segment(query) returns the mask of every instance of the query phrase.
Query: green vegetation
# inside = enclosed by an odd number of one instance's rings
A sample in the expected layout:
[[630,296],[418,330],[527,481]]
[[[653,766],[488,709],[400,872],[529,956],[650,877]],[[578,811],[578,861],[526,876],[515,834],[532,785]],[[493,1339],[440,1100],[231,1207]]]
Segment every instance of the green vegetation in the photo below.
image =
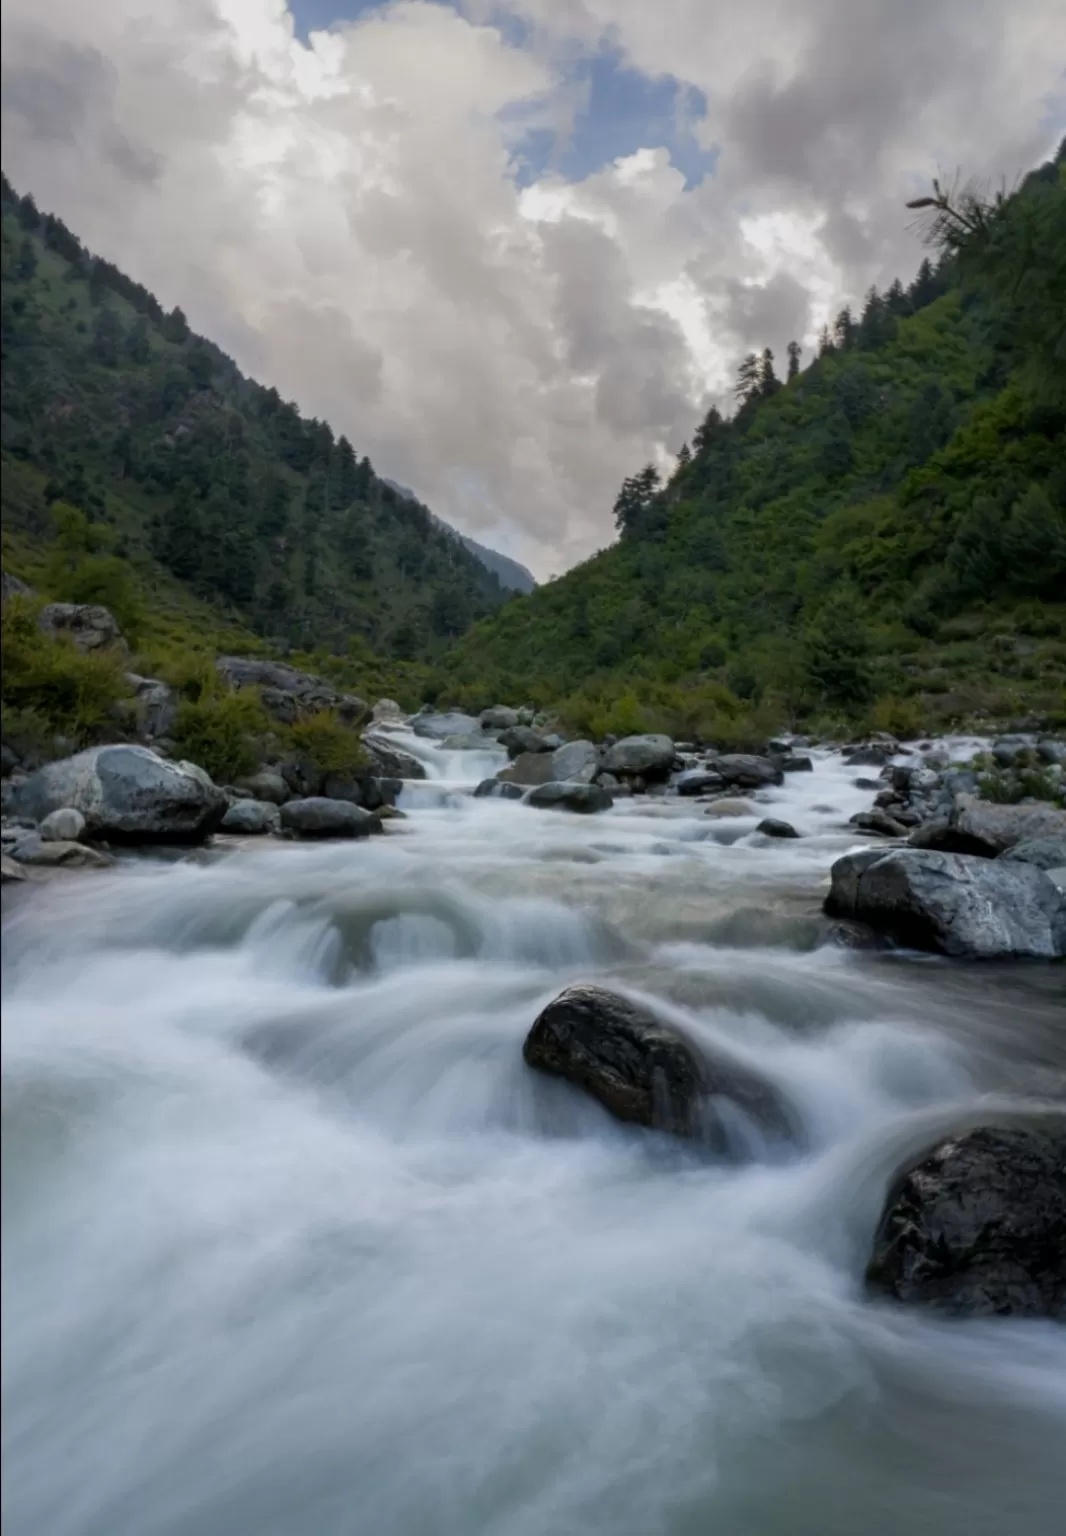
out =
[[383,656],[408,664],[430,661],[473,622],[502,604],[505,595],[496,578],[421,506],[384,483],[348,440],[243,376],[221,350],[191,332],[180,309],[165,314],[153,296],[109,263],[91,255],[68,229],[3,180],[3,494],[5,566],[55,599],[103,602],[152,649],[166,639],[157,611],[168,609],[189,634],[229,629],[259,636],[271,649],[324,647],[343,654],[354,637],[379,672]]
[[568,720],[632,728],[660,721],[713,739],[741,716],[842,728],[860,722],[913,731],[979,712],[1001,717],[1036,711],[1066,723],[1066,172],[1063,151],[1010,198],[930,198],[937,262],[925,261],[911,286],[870,293],[859,318],[844,309],[806,370],[791,346],[787,382],[777,379],[770,351],[744,359],[737,382],[738,411],[729,421],[712,409],[665,485],[652,465],[626,480],[615,505],[621,541],[557,581],[509,604],[458,641],[438,668],[440,690],[473,705],[511,696],[563,707]]
[[113,729],[131,690],[125,680],[123,658],[114,651],[81,652],[69,638],[51,639],[38,625],[39,602],[17,596],[5,603],[2,618],[2,648],[3,662],[0,698],[3,740],[21,750],[55,756],[57,734],[69,750]]

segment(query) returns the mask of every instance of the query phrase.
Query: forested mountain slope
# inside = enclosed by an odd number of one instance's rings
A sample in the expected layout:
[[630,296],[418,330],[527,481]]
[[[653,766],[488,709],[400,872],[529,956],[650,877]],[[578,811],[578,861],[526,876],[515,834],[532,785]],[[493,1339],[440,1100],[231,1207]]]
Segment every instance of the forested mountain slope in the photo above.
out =
[[209,608],[268,637],[307,649],[322,647],[344,654],[352,641],[397,660],[428,659],[505,599],[495,576],[416,501],[397,495],[347,439],[244,376],[215,345],[191,333],[180,309],[165,314],[152,295],[108,263],[92,257],[59,219],[39,213],[30,196],[20,198],[3,180],[3,459],[5,562],[19,575],[31,575],[57,541],[76,546],[78,533],[69,516],[60,528],[53,505],[74,506],[94,531],[81,534],[89,567],[72,547],[64,591],[52,584],[48,596],[107,601],[108,591],[90,592],[102,549],[113,586],[123,575],[114,562],[126,560],[143,608],[158,592]]
[[739,409],[729,421],[712,411],[665,486],[650,467],[625,482],[616,505],[619,543],[474,628],[445,659],[451,692],[558,700],[578,689],[570,715],[632,726],[638,717],[692,719],[760,704],[794,719],[835,713],[856,716],[887,696],[884,712],[953,715],[984,707],[998,714],[1031,707],[1061,710],[1066,656],[1066,172],[1061,152],[1007,200],[965,198],[951,218],[933,208],[937,263],[925,262],[913,284],[869,295],[861,317],[844,310],[808,368],[790,355],[787,381],[777,380],[771,354],[746,359],[738,380]]

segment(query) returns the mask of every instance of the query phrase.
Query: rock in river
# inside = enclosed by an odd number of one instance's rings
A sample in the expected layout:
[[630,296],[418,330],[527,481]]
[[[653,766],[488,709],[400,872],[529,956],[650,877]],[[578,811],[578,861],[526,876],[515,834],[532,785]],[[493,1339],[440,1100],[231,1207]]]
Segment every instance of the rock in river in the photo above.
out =
[[40,823],[40,838],[45,841],[57,841],[78,842],[85,832],[86,824],[83,814],[74,807],[66,806],[53,811]]
[[1066,811],[1050,804],[1008,805],[981,800],[974,795],[959,795],[946,822],[938,821],[920,828],[911,838],[913,845],[944,851],[973,854],[993,858],[1020,842],[1043,838],[1066,838]]
[[768,758],[752,754],[726,754],[710,760],[709,768],[719,775],[726,784],[743,788],[755,788],[765,785],[777,785],[783,783],[783,773],[777,763]]
[[1066,1121],[1046,1128],[980,1128],[941,1143],[902,1172],[889,1193],[874,1240],[866,1281],[871,1288],[907,1303],[922,1304],[961,1315],[1066,1318]]
[[540,1013],[525,1041],[522,1054],[531,1067],[565,1079],[593,1096],[616,1118],[709,1144],[722,1155],[738,1155],[748,1149],[741,1125],[746,1118],[764,1135],[776,1140],[793,1140],[796,1131],[789,1113],[776,1091],[741,1065],[712,1058],[644,1006],[597,986],[579,984],[567,988]]
[[84,817],[89,837],[128,842],[197,843],[217,828],[227,809],[226,796],[199,766],[165,760],[144,746],[108,745],[90,749],[42,767],[18,788],[13,813],[42,821],[58,808],[73,807]]
[[644,734],[625,737],[609,747],[605,755],[603,765],[605,771],[620,777],[631,777],[637,775],[646,780],[663,779],[667,777],[676,755],[673,741],[667,736],[660,734]]
[[559,809],[591,815],[609,809],[613,803],[611,794],[598,785],[569,782],[548,782],[532,789],[526,797],[526,803],[537,808]]
[[513,800],[522,800],[526,792],[520,784],[497,779],[490,778],[481,781],[474,791],[474,798],[493,798]]
[[277,806],[265,800],[249,799],[240,799],[230,805],[222,821],[220,830],[229,833],[252,835],[266,834],[277,830],[279,825],[279,812]]
[[599,753],[597,747],[589,740],[575,740],[557,748],[551,756],[552,780],[582,783],[591,783],[599,769]]
[[775,818],[765,818],[756,826],[756,831],[768,837],[784,839],[794,839],[800,836],[799,832],[789,823]]
[[1019,862],[901,848],[881,855],[880,850],[866,850],[844,856],[833,865],[826,910],[830,915],[858,919],[910,946],[965,958],[1060,958],[1066,955],[1066,895],[1036,866]]
[[283,830],[303,838],[359,838],[381,830],[381,820],[376,814],[349,802],[318,797],[289,800],[280,810],[280,823]]

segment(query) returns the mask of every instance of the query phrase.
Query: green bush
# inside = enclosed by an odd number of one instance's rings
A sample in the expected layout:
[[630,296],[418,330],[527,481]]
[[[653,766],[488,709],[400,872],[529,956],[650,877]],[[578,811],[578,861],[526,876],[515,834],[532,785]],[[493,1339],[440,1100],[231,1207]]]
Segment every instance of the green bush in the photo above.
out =
[[321,710],[304,716],[293,725],[288,732],[290,744],[297,755],[307,759],[324,774],[348,774],[367,765],[369,759],[358,733],[340,720],[335,711]]
[[59,732],[81,745],[113,722],[117,706],[130,697],[123,656],[114,651],[81,652],[68,636],[53,639],[42,632],[38,624],[39,602],[17,597],[5,604],[2,621],[3,672],[1,697],[5,711],[29,711],[51,731]]
[[233,693],[206,692],[196,699],[186,698],[179,705],[173,736],[177,755],[203,767],[217,783],[228,783],[241,776],[254,772],[259,763],[258,738],[270,730],[270,724],[256,693],[247,690]]

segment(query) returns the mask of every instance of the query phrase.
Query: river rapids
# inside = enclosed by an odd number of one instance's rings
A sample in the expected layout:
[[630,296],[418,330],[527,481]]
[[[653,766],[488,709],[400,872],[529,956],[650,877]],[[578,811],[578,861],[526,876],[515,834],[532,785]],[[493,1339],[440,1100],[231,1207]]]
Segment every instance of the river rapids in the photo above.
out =
[[[3,1140],[3,1435],[5,1536],[1053,1536],[1066,1508],[1066,1330],[1049,1323],[945,1320],[866,1298],[861,1277],[888,1182],[900,1162],[947,1131],[1062,1095],[1066,1058],[1061,968],[978,966],[820,945],[819,907],[833,857],[864,842],[845,823],[871,799],[834,754],[761,796],[753,814],[721,819],[686,801],[638,798],[591,818],[468,795],[501,758],[443,750],[399,732],[430,776],[404,790],[406,817],[370,841],[304,845],[248,843],[171,862],[130,857],[105,875],[72,875],[19,894],[4,921]],[[520,1044],[541,1006],[576,978],[626,990],[742,1060],[783,1094],[805,1127],[804,1151],[723,1167],[671,1140],[614,1123],[594,1102],[524,1066]],[[803,838],[774,842],[754,832],[764,814],[791,820]]]

